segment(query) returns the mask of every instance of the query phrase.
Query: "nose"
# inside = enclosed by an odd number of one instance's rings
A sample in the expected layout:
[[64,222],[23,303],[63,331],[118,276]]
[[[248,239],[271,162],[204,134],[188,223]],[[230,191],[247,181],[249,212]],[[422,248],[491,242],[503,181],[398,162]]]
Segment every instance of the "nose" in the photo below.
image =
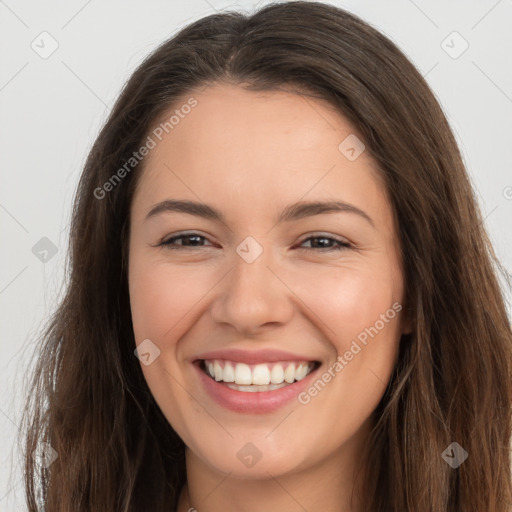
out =
[[268,251],[264,251],[252,264],[235,254],[234,267],[219,284],[221,288],[211,307],[211,314],[214,321],[219,324],[229,325],[245,337],[253,336],[269,328],[276,328],[286,324],[292,316],[294,308],[293,293],[275,267]]

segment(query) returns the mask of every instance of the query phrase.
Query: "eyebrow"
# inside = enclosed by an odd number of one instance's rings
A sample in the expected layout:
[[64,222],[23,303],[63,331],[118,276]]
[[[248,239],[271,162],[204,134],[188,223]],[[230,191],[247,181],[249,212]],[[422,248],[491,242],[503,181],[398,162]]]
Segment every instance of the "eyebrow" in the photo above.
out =
[[[375,224],[367,213],[353,205],[340,201],[302,201],[287,206],[280,214],[277,219],[277,223],[288,222],[312,216],[329,213],[335,213],[346,212],[356,214],[363,218],[375,228]],[[148,213],[145,220],[163,213],[170,212],[181,212],[211,220],[220,222],[225,224],[225,217],[221,212],[206,204],[187,200],[168,199],[154,205]]]

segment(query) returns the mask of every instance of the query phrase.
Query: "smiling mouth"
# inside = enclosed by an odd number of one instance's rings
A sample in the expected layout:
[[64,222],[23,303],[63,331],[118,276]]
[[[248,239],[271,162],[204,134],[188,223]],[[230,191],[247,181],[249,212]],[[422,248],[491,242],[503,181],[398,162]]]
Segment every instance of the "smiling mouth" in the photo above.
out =
[[276,390],[293,384],[301,380],[321,366],[319,361],[283,361],[250,365],[234,361],[216,360],[198,360],[197,363],[202,371],[213,380],[231,389],[246,392],[263,392]]

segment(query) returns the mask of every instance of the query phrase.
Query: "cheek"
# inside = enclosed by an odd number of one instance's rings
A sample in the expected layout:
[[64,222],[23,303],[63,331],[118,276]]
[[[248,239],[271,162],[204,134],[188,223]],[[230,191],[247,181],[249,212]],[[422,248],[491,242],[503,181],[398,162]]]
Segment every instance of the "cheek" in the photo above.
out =
[[347,429],[357,428],[361,419],[367,417],[379,402],[389,381],[396,361],[400,337],[400,316],[402,308],[402,280],[398,269],[387,262],[381,262],[371,266],[348,265],[343,268],[334,268],[301,278],[301,290],[299,294],[315,315],[315,324],[322,327],[323,334],[330,347],[331,356],[323,375],[328,391],[323,392],[324,384],[320,383],[304,397],[304,401],[313,400],[322,409],[331,410],[333,403],[342,406],[347,415],[345,419]]
[[129,290],[134,332],[137,342],[145,338],[155,339],[161,341],[178,338],[180,333],[187,322],[187,316],[206,294],[211,287],[211,273],[197,268],[188,268],[148,262],[138,266],[135,261],[131,271]]
[[394,319],[398,316],[392,306],[396,302],[401,302],[401,295],[400,276],[387,265],[383,268],[378,267],[370,268],[332,268],[326,271],[308,274],[301,276],[300,295],[317,317],[316,324],[322,325],[326,336],[338,351],[348,350],[347,343],[372,326],[384,315],[389,312],[385,328],[378,324],[383,331],[389,332],[388,326],[398,324]]
[[[334,349],[331,363],[327,369],[331,371],[325,377],[332,394],[324,392],[319,400],[327,408],[331,399],[343,405],[346,412],[354,418],[366,417],[376,406],[385,390],[395,364],[400,337],[400,317],[402,309],[402,285],[401,276],[395,267],[385,264],[371,269],[345,269],[332,272],[329,278],[317,276],[316,286],[308,282],[304,284],[304,290],[309,290],[308,297],[310,304],[317,304],[317,309],[313,308],[322,321],[326,338]],[[316,396],[316,390],[311,393]]]
[[194,314],[194,308],[201,304],[200,300],[212,286],[208,281],[206,273],[196,268],[171,265],[160,262],[139,259],[135,256],[130,260],[129,279],[129,290],[133,327],[136,344],[140,344],[143,340],[148,339],[155,343],[161,353],[147,366],[141,363],[141,370],[154,398],[171,425],[179,431],[182,438],[190,442],[188,428],[182,427],[188,424],[187,415],[193,412],[201,414],[198,404],[181,384],[185,379],[179,353],[179,341],[193,325],[197,319]]

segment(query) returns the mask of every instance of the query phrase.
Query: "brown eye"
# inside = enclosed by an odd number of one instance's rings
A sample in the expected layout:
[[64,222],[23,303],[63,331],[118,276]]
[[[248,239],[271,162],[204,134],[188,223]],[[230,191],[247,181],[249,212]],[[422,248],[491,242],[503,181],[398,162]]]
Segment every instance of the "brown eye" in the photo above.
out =
[[[207,240],[207,238],[201,235],[193,233],[187,234],[181,234],[170,238],[166,240],[161,242],[159,245],[164,247],[168,249],[187,249],[197,247],[201,248],[206,246],[201,245],[201,241]],[[179,240],[183,242],[180,244],[174,243]]]
[[[324,251],[325,252],[337,250],[343,250],[351,247],[351,244],[343,240],[338,239],[333,237],[320,235],[310,237],[304,240],[301,244],[311,241],[316,241],[310,245],[313,247],[303,247],[306,251],[317,250]],[[329,244],[335,244],[334,246]]]

